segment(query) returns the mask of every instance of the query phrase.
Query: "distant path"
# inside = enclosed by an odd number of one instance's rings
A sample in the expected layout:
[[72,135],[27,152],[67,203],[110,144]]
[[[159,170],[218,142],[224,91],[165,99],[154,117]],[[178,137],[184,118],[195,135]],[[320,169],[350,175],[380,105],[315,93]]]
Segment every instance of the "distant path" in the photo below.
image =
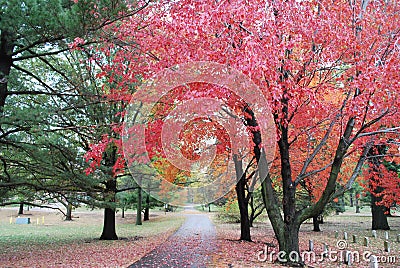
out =
[[216,231],[214,226],[206,214],[183,214],[187,219],[177,232],[170,237],[162,244],[130,266],[130,268],[141,267],[177,267],[181,268],[186,267],[207,267],[207,263],[211,261],[211,255],[216,249]]

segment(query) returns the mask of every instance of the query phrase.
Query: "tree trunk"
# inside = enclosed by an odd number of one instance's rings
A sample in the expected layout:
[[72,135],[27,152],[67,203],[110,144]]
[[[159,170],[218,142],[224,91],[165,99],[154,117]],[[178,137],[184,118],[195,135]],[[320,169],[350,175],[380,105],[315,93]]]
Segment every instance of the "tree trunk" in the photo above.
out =
[[8,76],[10,72],[12,65],[13,60],[12,59],[12,54],[14,49],[15,43],[14,39],[14,34],[4,29],[0,29],[0,114],[2,114],[5,105],[5,101],[7,96]]
[[125,218],[125,207],[122,207],[122,216],[120,217]]
[[282,247],[285,249],[283,250],[286,254],[285,259],[286,259],[288,264],[292,266],[303,266],[303,261],[301,258],[299,247],[299,231],[300,227],[301,226],[294,223],[292,224],[285,224],[285,234],[284,245],[282,245]]
[[240,240],[251,241],[250,226],[248,211],[248,205],[249,201],[246,195],[246,174],[243,172],[242,161],[238,159],[237,155],[234,155],[233,159],[234,159],[236,175],[238,181],[235,188],[237,196],[239,209],[240,213],[240,221],[241,229]]
[[[387,209],[385,208],[387,207],[377,205],[376,203],[381,201],[383,199],[380,197],[378,197],[373,194],[371,196],[371,201],[372,221],[372,230],[389,230],[390,228],[387,220],[387,216],[385,213]],[[382,187],[377,187],[375,193],[375,194],[379,194],[383,189]]]
[[115,221],[115,209],[107,207],[106,207],[104,211],[104,217],[103,230],[101,235],[100,240],[118,240],[118,238],[116,234]]
[[314,232],[318,232],[322,231],[320,229],[320,225],[319,227],[320,222],[318,218],[318,216],[313,216],[313,230]]
[[300,224],[296,223],[288,224],[281,221],[277,227],[284,232],[276,233],[279,246],[279,251],[282,252],[282,256],[278,256],[278,261],[285,264],[291,267],[303,267],[304,263],[301,257],[299,249],[299,234]]
[[350,195],[350,207],[354,207],[353,193],[351,190]]
[[66,207],[67,211],[66,210],[65,220],[68,221],[72,221],[72,204],[70,203],[68,203]]
[[20,203],[19,208],[18,215],[23,215],[24,207],[24,203]]
[[142,220],[147,221],[149,220],[150,204],[150,196],[148,193],[146,196],[146,205],[144,213],[144,219]]
[[356,213],[360,213],[359,198],[356,197],[355,199]]
[[[106,187],[105,192],[105,201],[110,203],[105,207],[104,214],[104,219],[103,230],[100,239],[103,240],[117,240],[118,238],[116,234],[115,221],[115,206],[112,205],[113,204],[115,205],[115,198],[117,190],[117,180],[113,176],[113,172],[109,172],[110,179],[104,182]],[[117,147],[113,144],[109,144],[104,153],[103,152],[103,157],[105,164],[103,164],[111,169],[114,165],[116,161],[117,157],[116,155],[117,151]]]
[[[380,169],[383,164],[383,156],[386,150],[386,145],[376,145],[370,149],[369,154],[370,158],[369,161],[372,165],[371,166],[371,171],[372,169],[370,180],[371,201],[372,223],[372,230],[389,230],[390,228],[388,224],[387,217],[385,213],[387,209],[383,206],[377,205],[382,200],[382,196],[379,196],[385,188],[379,186]],[[373,174],[377,174],[375,178]],[[378,184],[378,186],[374,185]]]
[[138,187],[137,192],[138,196],[137,205],[137,210],[136,221],[136,225],[142,225],[142,214],[141,216],[142,210],[142,191],[141,187]]
[[[109,205],[109,207],[106,207],[104,211],[104,219],[103,230],[100,239],[103,240],[118,240],[118,238],[116,234],[115,217],[115,208]],[[115,178],[113,178],[106,182],[106,189],[108,197],[108,202],[115,203],[115,199],[116,187],[117,182]]]

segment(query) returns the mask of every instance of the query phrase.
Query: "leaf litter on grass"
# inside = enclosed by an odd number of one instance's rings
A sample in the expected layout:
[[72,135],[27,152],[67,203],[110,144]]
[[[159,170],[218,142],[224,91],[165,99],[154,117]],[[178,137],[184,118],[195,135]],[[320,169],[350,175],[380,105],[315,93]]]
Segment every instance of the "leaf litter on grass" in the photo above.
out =
[[[389,223],[392,229],[388,232],[391,243],[391,253],[384,252],[383,248],[384,236],[384,231],[377,231],[377,239],[372,238],[370,229],[371,221],[370,217],[363,215],[349,215],[345,214],[338,216],[327,217],[324,224],[321,224],[322,232],[312,232],[312,223],[308,222],[302,225],[299,237],[300,241],[299,247],[301,252],[305,252],[309,250],[309,240],[313,240],[314,246],[314,255],[309,258],[304,254],[307,267],[322,267],[326,268],[349,267],[368,267],[369,263],[363,259],[363,254],[370,253],[380,257],[387,261],[379,263],[379,267],[400,267],[400,243],[397,242],[397,234],[400,234],[400,217],[393,217],[389,218]],[[214,220],[217,229],[218,249],[213,256],[213,267],[286,267],[275,262],[279,250],[277,241],[275,237],[271,226],[268,220],[256,223],[256,227],[251,228],[253,242],[239,241],[240,233],[240,224],[236,224],[224,223]],[[344,265],[342,255],[346,249],[353,254],[359,254],[359,259],[354,259],[352,266]],[[342,240],[344,231],[348,233],[348,239],[346,242],[346,248],[342,250],[337,246],[338,241]],[[321,258],[324,243],[328,244],[332,257]],[[366,236],[370,238],[370,247],[363,246],[363,238]],[[276,247],[269,247],[267,256],[260,254],[261,260],[258,259],[258,254],[265,253],[267,249],[266,243],[272,244]],[[352,234],[357,235],[357,243],[352,243]],[[335,239],[335,231],[339,231],[339,237]]]
[[[165,215],[161,213],[153,215],[149,221],[140,226],[134,226],[135,214],[127,215],[125,219],[117,218],[117,233],[121,239],[114,241],[99,241],[102,225],[102,213],[98,210],[97,213],[80,213],[80,218],[70,222],[66,222],[57,217],[47,217],[48,225],[16,225],[0,220],[0,235],[7,238],[0,240],[0,267],[125,267],[137,260],[162,243],[172,234],[176,231],[183,222],[183,219],[173,214]],[[0,211],[0,219],[3,219],[4,211]]]

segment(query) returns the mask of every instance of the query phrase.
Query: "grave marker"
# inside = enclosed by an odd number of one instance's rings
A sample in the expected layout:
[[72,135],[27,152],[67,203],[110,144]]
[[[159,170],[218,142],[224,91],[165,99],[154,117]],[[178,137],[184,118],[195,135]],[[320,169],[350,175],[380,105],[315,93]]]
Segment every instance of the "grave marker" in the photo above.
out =
[[16,224],[30,224],[30,218],[16,218]]
[[377,238],[376,230],[372,230],[372,237]]
[[378,263],[377,257],[375,255],[371,255],[370,258],[370,266],[368,267],[373,268],[379,268]]
[[353,239],[353,243],[357,243],[357,235],[353,235],[352,237]]
[[389,241],[384,241],[384,251],[390,253],[390,245]]
[[343,256],[342,254],[343,259],[343,263],[349,266],[352,265],[353,261],[352,259],[353,255],[352,255],[351,251],[346,250],[342,252]]
[[323,257],[328,257],[329,252],[329,248],[328,244],[324,243],[323,246]]
[[314,245],[313,240],[309,240],[309,251],[314,251]]

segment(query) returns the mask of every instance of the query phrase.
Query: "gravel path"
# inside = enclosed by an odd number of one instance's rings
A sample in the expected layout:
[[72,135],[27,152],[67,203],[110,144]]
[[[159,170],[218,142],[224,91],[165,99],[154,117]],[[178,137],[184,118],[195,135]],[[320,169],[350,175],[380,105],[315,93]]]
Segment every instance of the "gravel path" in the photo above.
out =
[[214,226],[206,214],[185,214],[186,220],[176,233],[169,237],[167,241],[130,266],[130,268],[141,267],[208,267],[207,263],[211,261],[210,256],[216,249],[216,231]]

